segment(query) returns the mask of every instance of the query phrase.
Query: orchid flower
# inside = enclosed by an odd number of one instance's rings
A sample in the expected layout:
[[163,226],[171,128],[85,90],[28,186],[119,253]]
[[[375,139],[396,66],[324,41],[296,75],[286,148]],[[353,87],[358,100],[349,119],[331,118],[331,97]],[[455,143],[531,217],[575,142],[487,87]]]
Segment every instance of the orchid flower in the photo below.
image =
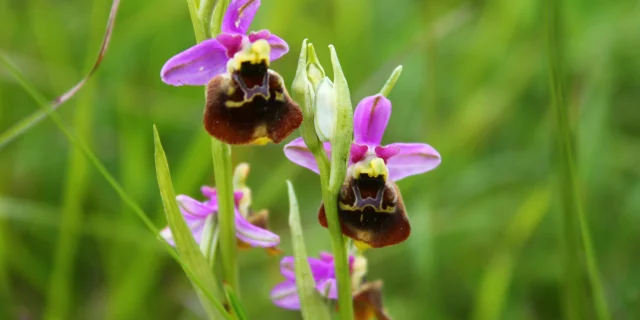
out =
[[203,41],[171,58],[166,62],[161,71],[161,78],[163,82],[174,86],[189,85],[199,86],[206,85],[213,77],[226,72],[228,62],[246,46],[259,40],[266,40],[270,48],[269,61],[275,61],[288,52],[289,48],[286,42],[266,29],[247,34],[250,25],[260,5],[260,0],[233,0],[229,5],[222,21],[222,33],[216,36],[216,38]]
[[[240,247],[259,247],[268,248],[270,252],[277,252],[277,246],[280,240],[278,235],[271,232],[266,229],[266,220],[267,216],[266,211],[256,215],[242,209],[242,202],[251,194],[241,191],[234,191],[235,209],[235,216],[236,234]],[[180,210],[197,243],[201,242],[206,221],[211,216],[217,215],[218,211],[218,206],[217,193],[216,189],[208,186],[204,186],[200,189],[207,200],[201,202],[185,195],[179,195],[175,198],[178,202]],[[170,229],[167,227],[161,231],[160,235],[171,245],[175,245]]]
[[[351,255],[349,258],[349,270],[351,275],[352,281],[354,308],[356,320],[365,320],[377,315],[380,320],[390,319],[386,315],[382,307],[381,290],[382,285],[381,281],[371,282],[373,283],[363,282],[363,278],[366,273],[366,259],[362,256],[355,256]],[[277,306],[285,309],[296,310],[300,310],[300,299],[297,292],[295,271],[294,268],[294,257],[288,256],[281,259],[281,274],[285,277],[285,281],[275,286],[271,292],[271,299]],[[308,258],[309,265],[316,285],[316,290],[324,297],[331,300],[337,300],[337,283],[334,271],[334,257],[329,253],[325,252],[321,252],[318,258]]]
[[[378,94],[364,99],[359,103],[354,113],[354,140],[351,147],[347,176],[340,195],[338,210],[343,234],[355,240],[355,244],[362,248],[367,247],[382,247],[399,243],[407,239],[410,233],[410,227],[400,192],[395,182],[406,177],[430,171],[440,164],[441,158],[438,152],[430,145],[419,143],[394,143],[382,146],[381,141],[391,114],[391,103],[384,95]],[[308,149],[302,138],[298,138],[284,147],[285,156],[295,163],[319,174],[318,166],[313,155]],[[319,213],[319,220],[322,226],[327,226],[323,205]],[[325,142],[324,147],[327,153],[331,153],[331,145]]]
[[276,72],[269,69],[270,63],[286,54],[289,49],[287,43],[267,30],[263,30],[246,34],[260,4],[260,0],[235,0],[230,3],[222,22],[222,33],[215,38],[206,40],[174,56],[166,62],[161,71],[161,78],[165,83],[176,86],[187,85],[207,85],[204,118],[204,126],[210,135],[228,144],[254,144],[261,145],[270,142],[279,143],[301,125],[302,113],[299,107],[289,96],[281,76]]

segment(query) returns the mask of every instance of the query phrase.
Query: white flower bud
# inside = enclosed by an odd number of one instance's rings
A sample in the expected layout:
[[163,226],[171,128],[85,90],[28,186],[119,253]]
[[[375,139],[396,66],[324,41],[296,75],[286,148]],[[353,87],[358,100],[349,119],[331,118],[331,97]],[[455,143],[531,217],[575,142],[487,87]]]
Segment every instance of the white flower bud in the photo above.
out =
[[325,77],[320,82],[316,89],[314,105],[315,113],[314,121],[317,135],[321,141],[328,141],[333,138],[337,122],[336,98],[333,84],[329,78]]

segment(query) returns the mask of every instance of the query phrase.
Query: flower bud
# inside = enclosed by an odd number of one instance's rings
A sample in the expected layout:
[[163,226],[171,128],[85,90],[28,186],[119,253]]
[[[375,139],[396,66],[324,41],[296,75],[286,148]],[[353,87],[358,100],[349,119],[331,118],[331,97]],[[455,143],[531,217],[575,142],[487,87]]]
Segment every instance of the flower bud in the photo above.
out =
[[307,39],[303,39],[302,48],[299,58],[296,73],[292,85],[292,96],[293,100],[299,102],[302,108],[304,121],[307,122],[313,117],[313,112],[312,108],[313,102],[313,87],[308,78],[307,67]]
[[335,91],[333,83],[326,77],[321,80],[316,88],[316,91],[314,105],[315,113],[314,111],[315,118],[314,120],[316,132],[320,140],[324,142],[332,140],[336,127],[337,119]]
[[318,150],[321,145],[315,130],[314,119],[315,88],[310,80],[309,81],[307,60],[309,48],[308,50],[307,40],[305,39],[302,44],[301,52],[299,57],[297,69],[292,86],[292,96],[294,100],[300,103],[303,114],[303,124],[300,131],[305,143],[310,150]]
[[311,83],[315,91],[317,91],[321,81],[326,77],[323,67],[320,63],[314,48],[310,42],[307,47],[308,60],[307,61],[307,75],[308,79]]

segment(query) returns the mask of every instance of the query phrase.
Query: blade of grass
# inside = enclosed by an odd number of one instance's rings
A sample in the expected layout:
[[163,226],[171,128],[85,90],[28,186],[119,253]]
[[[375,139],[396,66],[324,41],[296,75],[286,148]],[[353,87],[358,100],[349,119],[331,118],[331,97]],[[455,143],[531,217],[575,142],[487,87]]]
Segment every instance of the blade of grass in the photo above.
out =
[[[56,248],[53,268],[51,274],[44,315],[44,319],[62,319],[69,318],[73,312],[74,300],[73,290],[74,276],[74,265],[80,234],[78,230],[83,218],[82,209],[83,200],[86,194],[86,189],[88,182],[87,168],[88,164],[80,149],[73,147],[70,152],[64,191],[62,213],[60,220],[60,231]],[[74,114],[74,126],[79,136],[83,137],[87,141],[91,141],[92,133],[92,111],[94,87],[95,83],[90,83],[85,88],[82,95],[78,96]],[[94,2],[92,6],[91,20],[96,24],[101,23],[99,19],[102,12],[102,6]],[[91,59],[87,59],[86,64],[90,66],[97,64]],[[97,40],[88,41],[90,49]],[[97,28],[93,25],[91,29]]]
[[548,187],[542,187],[535,190],[524,202],[508,224],[507,229],[498,249],[490,261],[482,278],[475,302],[474,319],[481,320],[500,319],[502,309],[505,304],[515,264],[522,248],[537,228],[540,222],[549,210],[549,203],[550,191]]
[[109,17],[108,17],[106,29],[102,43],[97,57],[92,67],[85,77],[65,93],[53,100],[48,107],[37,111],[23,120],[19,122],[1,134],[0,135],[0,149],[13,140],[26,132],[42,120],[47,115],[53,112],[59,107],[73,97],[85,84],[89,79],[98,69],[107,50],[109,44],[120,2],[119,0],[113,0],[112,3]]
[[[154,125],[154,138],[156,170],[158,182],[169,226],[171,231],[178,251],[185,264],[191,268],[194,272],[196,277],[201,280],[205,287],[210,288],[218,288],[217,282],[214,278],[206,259],[201,251],[185,221],[183,216],[178,207],[175,194],[171,180],[169,169],[165,153],[161,144],[157,129]],[[219,319],[222,317],[231,319],[222,306],[216,299],[210,299],[201,292],[198,287],[194,285],[200,299],[202,305],[211,319]]]
[[0,220],[0,316],[4,319],[11,319],[15,318],[11,295],[11,285],[9,280],[7,264],[8,258],[8,252],[6,244],[10,243],[7,234],[4,229],[6,228],[5,221]]
[[[565,297],[566,317],[570,319],[585,319],[584,305],[581,297],[582,293],[579,286],[582,274],[580,266],[577,262],[581,261],[579,243],[581,239],[585,256],[587,271],[596,313],[598,319],[602,320],[611,319],[607,303],[601,283],[597,263],[585,214],[582,208],[578,183],[578,178],[573,151],[573,139],[568,117],[567,107],[564,100],[563,89],[564,84],[563,61],[562,17],[561,10],[562,2],[550,0],[546,2],[547,8],[547,44],[549,64],[550,89],[556,125],[556,140],[558,152],[558,165],[559,183],[558,187],[561,193],[561,198],[564,220],[563,236],[567,251],[564,262],[568,288]],[[574,224],[578,221],[578,227]]]
[[307,258],[302,229],[300,221],[299,208],[295,192],[293,186],[290,181],[287,181],[290,211],[289,216],[289,225],[291,232],[292,241],[294,256],[294,266],[296,278],[296,284],[298,295],[300,299],[302,317],[307,320],[312,319],[331,319],[330,313],[323,299],[317,291],[315,282]]
[[[92,151],[81,141],[76,138],[66,127],[63,123],[59,115],[55,113],[48,113],[49,116],[65,135],[72,145],[79,148],[92,164],[105,179],[118,195],[124,203],[130,207],[143,223],[154,235],[158,235],[159,231],[138,204],[126,193],[122,187],[108,171]],[[29,83],[24,78],[17,68],[5,54],[0,54],[1,60],[7,68],[20,84],[34,99],[42,109],[46,109],[50,106],[45,98]],[[172,258],[181,265],[188,277],[198,286],[202,293],[210,299],[215,301],[214,295],[208,287],[204,286],[200,280],[194,274],[190,267],[183,262],[176,252],[163,240],[163,247]]]

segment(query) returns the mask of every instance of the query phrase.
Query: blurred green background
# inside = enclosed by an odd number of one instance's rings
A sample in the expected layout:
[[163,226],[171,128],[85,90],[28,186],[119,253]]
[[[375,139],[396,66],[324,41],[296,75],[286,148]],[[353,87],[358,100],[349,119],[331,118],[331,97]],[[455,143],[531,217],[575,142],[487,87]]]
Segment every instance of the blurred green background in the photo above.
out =
[[[404,71],[390,98],[395,108],[383,142],[427,142],[441,152],[444,162],[434,171],[399,182],[413,227],[411,238],[399,245],[369,252],[369,279],[384,279],[384,302],[394,319],[558,319],[562,317],[563,260],[561,214],[555,176],[554,118],[550,103],[543,2],[531,0],[460,1],[378,0],[264,0],[251,30],[267,28],[288,41],[292,52],[272,65],[290,85],[303,37],[313,42],[326,69],[330,65],[327,44],[335,44],[355,102],[378,91],[394,67],[402,63]],[[195,319],[203,315],[186,277],[156,239],[83,156],[48,118],[0,151],[0,319],[141,319]],[[582,204],[589,220],[606,298],[614,320],[640,318],[640,89],[640,6],[637,1],[568,1],[564,3],[563,17],[567,105],[576,142]],[[168,58],[195,43],[185,0],[148,1],[122,1],[110,48],[98,73],[74,99],[58,110],[67,125],[96,152],[99,158],[159,227],[166,225],[154,171],[152,124],[157,124],[167,153],[177,192],[199,197],[199,186],[213,182],[209,140],[202,127],[203,88],[165,86],[159,79],[159,69]],[[37,89],[51,99],[70,88],[93,64],[104,30],[111,1],[5,0],[0,2],[0,49],[10,57]],[[309,255],[330,249],[328,232],[316,222],[320,196],[318,176],[287,161],[279,144],[262,147],[234,147],[234,162],[250,162],[255,209],[269,208],[272,228],[282,236],[282,248],[290,255],[285,179],[292,179],[298,193]],[[280,281],[279,258],[257,249],[240,252],[242,298],[251,319],[299,319],[298,313],[275,308],[267,297],[271,288]],[[39,109],[37,104],[4,67],[0,67],[0,132]],[[593,318],[591,297],[585,276],[583,286],[585,317]]]

